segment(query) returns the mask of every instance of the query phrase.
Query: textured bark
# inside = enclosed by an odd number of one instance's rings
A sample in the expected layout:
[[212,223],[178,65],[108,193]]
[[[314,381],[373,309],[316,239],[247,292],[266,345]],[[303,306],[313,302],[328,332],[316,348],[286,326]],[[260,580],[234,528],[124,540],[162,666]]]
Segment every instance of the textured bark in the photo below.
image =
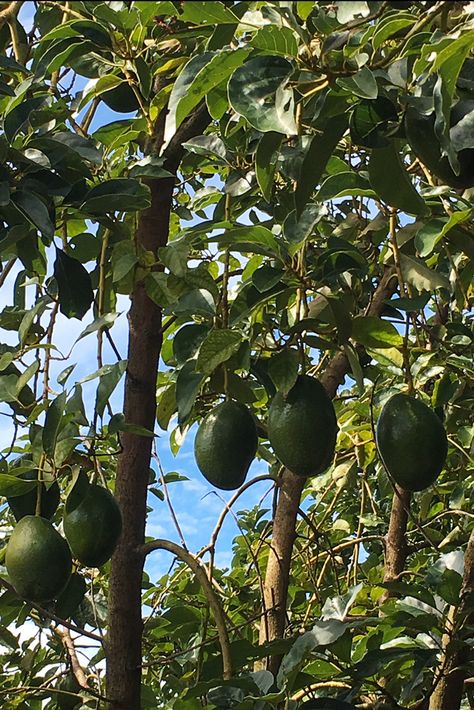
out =
[[[142,643],[141,590],[144,559],[143,551],[146,517],[146,504],[152,439],[124,432],[121,437],[122,451],[118,463],[115,493],[123,517],[123,531],[112,561],[109,595],[109,627],[107,641],[107,697],[112,699],[109,705],[110,710],[140,710]],[[129,324],[128,364],[125,382],[124,414],[126,422],[154,430],[156,411],[156,382],[161,344],[161,308],[148,298],[143,283],[136,283],[131,298],[131,306],[128,317]],[[174,185],[174,178],[147,181],[151,191],[151,207],[141,213],[136,234],[136,244],[156,254],[158,248],[167,243]],[[200,108],[179,130],[165,151],[164,167],[172,173],[176,172],[183,154],[182,143],[203,131],[210,119],[206,109]]]
[[[406,541],[406,533],[411,496],[410,492],[397,487],[397,493],[394,494],[392,505],[388,531],[386,539],[384,581],[389,582],[396,580],[404,569],[405,564],[408,553],[408,549]],[[391,595],[387,593],[383,595],[382,600]]]
[[448,636],[444,645],[444,656],[440,670],[441,676],[430,699],[429,710],[459,710],[464,692],[464,683],[468,675],[467,664],[471,656],[471,648],[465,641],[465,633],[463,636],[463,627],[470,626],[474,623],[474,615],[472,611],[474,599],[474,530],[470,536],[464,560],[464,572],[459,605],[455,618],[455,632]]
[[[259,637],[261,643],[282,638],[286,627],[286,618],[287,598],[292,555],[296,532],[296,519],[305,479],[285,470],[283,477],[273,522],[273,533],[265,577],[264,588],[264,602]],[[338,388],[343,382],[350,368],[346,355],[340,351],[331,361],[320,379],[330,397],[334,398]],[[395,291],[398,284],[392,268],[387,268],[378,285],[368,311],[370,315],[379,315],[385,302]],[[267,660],[267,668],[275,675],[278,671],[282,657],[274,656]]]

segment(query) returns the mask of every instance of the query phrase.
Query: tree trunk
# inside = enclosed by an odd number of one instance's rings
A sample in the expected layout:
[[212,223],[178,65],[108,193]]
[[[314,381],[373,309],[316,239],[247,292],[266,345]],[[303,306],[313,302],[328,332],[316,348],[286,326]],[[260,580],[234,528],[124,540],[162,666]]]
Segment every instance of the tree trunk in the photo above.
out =
[[459,605],[455,618],[455,626],[454,633],[448,634],[444,644],[444,655],[439,672],[441,676],[430,699],[429,710],[459,710],[464,692],[464,683],[468,674],[467,664],[471,656],[471,647],[466,643],[462,633],[463,628],[471,626],[474,622],[474,614],[472,610],[474,598],[474,530],[470,536],[464,560],[464,572]]
[[[408,520],[408,516],[411,498],[411,493],[397,486],[397,488],[393,498],[388,532],[386,540],[384,582],[390,582],[397,579],[404,568],[408,552],[408,548],[406,542],[406,532]],[[387,592],[383,597],[383,599],[391,595]]]
[[[287,619],[287,599],[293,547],[296,536],[296,519],[305,479],[285,470],[273,522],[273,533],[264,582],[264,603],[259,635],[260,643],[276,640],[283,637]],[[351,369],[345,353],[339,352],[331,361],[320,379],[330,397],[334,398],[338,388],[344,381],[346,375]],[[387,268],[384,273],[376,289],[369,311],[370,315],[379,315],[386,300],[396,291],[398,283],[393,268]],[[267,660],[267,667],[276,676],[282,657],[274,656]]]
[[[112,560],[109,593],[109,624],[107,640],[107,697],[111,699],[109,710],[140,710],[142,643],[141,591],[144,559],[142,548],[145,534],[147,491],[151,453],[152,439],[124,432],[121,436],[122,451],[118,463],[115,493],[123,517],[123,531]],[[161,329],[161,308],[148,298],[143,283],[138,282],[133,290],[129,315],[128,363],[125,382],[124,416],[126,421],[154,431],[156,411],[156,381],[162,340]],[[167,243],[174,185],[174,178],[147,181],[151,191],[151,207],[141,213],[136,234],[137,245],[156,254],[158,249]],[[175,174],[183,154],[182,143],[203,132],[210,120],[206,108],[200,107],[180,128],[164,152],[164,168]],[[154,149],[161,139],[158,134]]]

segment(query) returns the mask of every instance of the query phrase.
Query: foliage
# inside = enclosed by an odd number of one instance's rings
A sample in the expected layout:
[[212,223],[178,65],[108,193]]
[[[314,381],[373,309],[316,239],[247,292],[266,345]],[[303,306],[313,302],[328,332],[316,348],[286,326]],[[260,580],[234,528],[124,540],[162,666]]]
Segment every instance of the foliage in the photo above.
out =
[[[276,391],[287,393],[300,371],[321,376],[334,356],[345,353],[351,368],[334,401],[339,427],[335,458],[328,471],[306,481],[291,568],[285,638],[258,645],[263,578],[271,536],[270,512],[261,506],[238,512],[239,533],[234,540],[230,570],[208,566],[227,619],[234,673],[223,681],[221,650],[207,596],[189,568],[181,562],[159,580],[144,576],[143,708],[228,709],[303,708],[302,700],[323,695],[372,706],[383,698],[392,707],[413,707],[431,695],[445,632],[456,613],[462,581],[462,554],[472,527],[472,296],[472,189],[452,188],[418,160],[405,135],[405,112],[434,116],[434,135],[454,174],[459,174],[459,151],[472,150],[472,109],[453,132],[448,121],[453,102],[474,100],[473,11],[469,3],[383,2],[88,2],[24,3],[19,16],[0,17],[0,157],[0,282],[7,293],[0,316],[0,395],[13,433],[1,456],[0,495],[7,497],[33,489],[13,460],[26,452],[46,483],[58,480],[63,499],[53,521],[60,522],[67,493],[82,466],[113,490],[121,436],[151,436],[112,409],[111,399],[127,368],[114,342],[114,323],[137,282],[164,313],[162,363],[157,382],[157,422],[176,454],[186,432],[227,395],[250,408],[258,423],[259,455],[276,481],[283,472],[266,439],[267,407]],[[388,397],[408,388],[440,415],[449,438],[448,459],[436,485],[414,495],[407,533],[409,556],[402,577],[384,583],[384,542],[394,492],[374,445],[373,424]],[[5,575],[0,602],[3,676],[0,691],[3,708],[55,708],[58,678],[69,673],[70,659],[54,617],[55,602],[40,609],[16,596]],[[212,117],[208,129],[185,143],[173,200],[169,243],[156,253],[137,246],[135,232],[140,213],[151,205],[153,181],[169,179],[169,172],[148,138],[165,107],[164,145],[203,101]],[[109,564],[98,570],[82,569],[89,590],[68,620],[96,645],[105,627]],[[64,318],[82,320],[80,339],[97,339],[97,363],[85,377],[74,379],[74,348],[65,353],[54,343]],[[82,690],[84,707],[102,707],[104,649],[83,658],[90,691]],[[94,118],[114,90],[126,86],[132,115],[109,114],[99,125]],[[392,294],[376,313],[370,310],[382,278],[391,269]],[[261,664],[268,654],[285,654],[276,679]],[[84,405],[83,385],[97,381],[94,412]],[[38,628],[34,642],[20,640],[19,631],[28,619]],[[7,505],[3,511],[4,546],[15,522]],[[163,499],[167,491],[152,475],[149,483]],[[51,373],[59,361],[65,366],[54,381]],[[31,30],[21,12],[35,13]]]

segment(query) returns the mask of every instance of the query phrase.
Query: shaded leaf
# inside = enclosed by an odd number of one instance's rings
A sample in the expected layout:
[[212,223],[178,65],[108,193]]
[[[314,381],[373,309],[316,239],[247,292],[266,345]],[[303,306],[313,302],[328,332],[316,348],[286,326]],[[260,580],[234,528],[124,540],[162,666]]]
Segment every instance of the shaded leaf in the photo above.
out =
[[43,448],[46,454],[53,457],[59,430],[59,429],[66,405],[67,393],[64,391],[51,402],[46,413],[45,422],[42,437]]
[[196,371],[209,375],[222,363],[228,360],[238,349],[242,341],[242,337],[239,332],[227,329],[216,329],[210,331],[201,344],[195,366]]
[[394,325],[375,316],[358,316],[353,320],[352,327],[352,338],[361,344],[370,348],[389,348],[402,345],[403,339],[401,335],[397,330]]
[[60,306],[60,310],[66,317],[71,318],[73,317],[81,319],[89,309],[93,301],[94,296],[91,283],[91,279],[87,271],[81,263],[57,248],[56,253],[56,259],[54,265],[54,276],[58,285],[58,297]]

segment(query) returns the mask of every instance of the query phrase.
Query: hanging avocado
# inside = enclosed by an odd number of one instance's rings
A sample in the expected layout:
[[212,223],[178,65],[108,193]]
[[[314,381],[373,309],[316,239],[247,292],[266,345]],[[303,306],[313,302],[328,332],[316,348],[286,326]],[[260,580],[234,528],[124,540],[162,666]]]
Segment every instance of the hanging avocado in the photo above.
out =
[[409,491],[421,491],[433,484],[444,466],[447,454],[447,437],[442,423],[435,413],[423,402],[410,395],[399,393],[390,398],[383,408],[377,423],[376,436],[378,451],[387,470],[398,485]]
[[66,541],[53,526],[50,522],[39,516],[25,516],[19,521],[14,529],[7,545],[5,561],[8,573],[14,588],[20,596],[33,601],[49,601],[60,595],[69,580],[72,565],[70,549]]
[[[408,141],[414,153],[427,168],[445,184],[457,189],[466,189],[474,186],[474,147],[465,148],[459,151],[457,155],[460,167],[459,176],[454,172],[446,156],[442,156],[441,147],[435,132],[435,117],[434,113],[427,116],[418,112],[414,107],[409,107],[405,115],[405,128]],[[459,124],[466,116],[474,111],[474,101],[460,101],[452,107],[450,117],[450,134],[451,140],[457,136],[463,127]]]
[[284,466],[294,473],[303,476],[314,476],[324,471],[329,465],[333,457],[338,427],[333,405],[325,390],[319,381],[307,375],[300,375],[295,384],[286,397],[280,392],[275,395],[268,412],[268,437],[275,454]]
[[234,490],[240,487],[244,481],[251,463],[255,456],[258,444],[258,438],[255,422],[247,407],[240,403],[232,401],[226,401],[214,408],[202,421],[195,438],[195,456],[198,467],[205,478],[215,487],[225,490]]
[[[26,493],[18,496],[7,497],[8,504],[17,522],[26,515],[35,515],[36,509],[38,491],[36,487]],[[51,519],[56,511],[60,500],[60,490],[57,482],[55,481],[48,487],[43,483],[41,483],[40,515],[47,519]],[[33,469],[20,474],[19,478],[30,481],[38,481],[38,469]],[[26,462],[21,459],[18,464],[24,466]]]
[[121,533],[122,527],[122,519],[119,507],[112,493],[104,487],[94,484],[89,484],[86,474],[82,472],[66,502],[63,520],[64,532],[74,556],[83,564],[90,567],[100,567],[111,558]]
[[101,94],[100,97],[105,104],[114,111],[118,113],[136,113],[139,109],[139,103],[133,89],[123,76],[124,81],[108,91]]

